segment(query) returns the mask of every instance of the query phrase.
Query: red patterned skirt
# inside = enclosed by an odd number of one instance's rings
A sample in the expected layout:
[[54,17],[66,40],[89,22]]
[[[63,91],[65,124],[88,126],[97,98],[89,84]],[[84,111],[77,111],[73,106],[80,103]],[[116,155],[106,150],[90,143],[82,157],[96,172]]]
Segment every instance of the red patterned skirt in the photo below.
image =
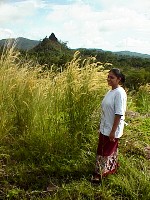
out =
[[118,158],[118,138],[115,139],[115,142],[111,141],[110,141],[109,137],[104,135],[100,133],[98,146],[97,151],[96,164],[95,169],[95,173],[101,175],[99,176],[104,177],[108,175],[108,174],[112,174],[116,172],[118,165],[117,156]]

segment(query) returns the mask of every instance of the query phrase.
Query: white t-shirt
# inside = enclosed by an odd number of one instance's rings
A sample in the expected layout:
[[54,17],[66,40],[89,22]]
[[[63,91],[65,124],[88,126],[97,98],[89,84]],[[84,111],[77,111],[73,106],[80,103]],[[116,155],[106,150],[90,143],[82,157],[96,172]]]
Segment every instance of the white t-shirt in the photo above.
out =
[[127,100],[127,96],[125,90],[121,87],[119,86],[118,88],[111,90],[108,91],[104,98],[102,102],[102,113],[100,125],[100,132],[104,135],[109,136],[110,132],[111,132],[114,121],[115,115],[116,114],[121,116],[120,122],[115,133],[115,138],[119,138],[123,135],[124,123],[126,107]]

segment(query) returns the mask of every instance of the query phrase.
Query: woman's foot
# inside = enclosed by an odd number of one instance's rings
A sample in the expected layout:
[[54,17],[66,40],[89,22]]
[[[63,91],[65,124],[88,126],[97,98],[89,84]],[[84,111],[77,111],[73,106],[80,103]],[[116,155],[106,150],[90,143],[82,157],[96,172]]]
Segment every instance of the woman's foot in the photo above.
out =
[[97,174],[94,173],[91,179],[92,184],[93,183],[97,183],[98,185],[101,181],[101,175]]

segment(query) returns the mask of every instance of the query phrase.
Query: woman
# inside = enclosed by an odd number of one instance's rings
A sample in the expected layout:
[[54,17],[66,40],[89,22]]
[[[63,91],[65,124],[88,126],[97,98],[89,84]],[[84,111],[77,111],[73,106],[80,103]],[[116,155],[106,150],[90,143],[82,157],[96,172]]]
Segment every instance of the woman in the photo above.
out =
[[92,178],[92,182],[100,182],[103,176],[104,177],[108,175],[108,174],[112,174],[116,172],[118,165],[117,159],[118,145],[118,140],[123,134],[125,114],[126,109],[127,97],[125,90],[121,86],[125,81],[125,76],[121,73],[119,69],[114,68],[109,71],[109,73],[107,79],[108,85],[111,86],[111,90],[108,91],[104,98],[102,102],[102,116],[101,116],[99,141],[97,151],[96,163],[95,170],[94,174]]

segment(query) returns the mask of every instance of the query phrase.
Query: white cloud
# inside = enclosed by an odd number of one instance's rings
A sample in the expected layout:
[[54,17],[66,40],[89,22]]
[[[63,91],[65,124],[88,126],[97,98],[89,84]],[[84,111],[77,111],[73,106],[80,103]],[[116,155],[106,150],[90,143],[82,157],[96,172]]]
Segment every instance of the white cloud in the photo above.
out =
[[[56,5],[52,7],[53,11],[48,14],[47,19],[51,25],[55,25],[54,24],[58,27],[54,29],[58,32],[62,39],[67,38],[72,47],[78,47],[79,44],[78,41],[80,41],[80,46],[100,48],[104,48],[109,50],[109,45],[115,48],[117,47],[118,40],[123,41],[126,37],[138,35],[141,33],[141,29],[144,33],[145,29],[150,32],[149,26],[150,28],[150,22],[144,14],[139,13],[135,10],[120,6],[122,7],[113,6],[106,10],[103,10],[99,12],[94,10],[88,5],[83,4],[83,2],[79,2],[72,5]],[[134,46],[139,44],[137,42]],[[108,0],[107,3],[111,3]],[[61,30],[61,32],[58,31]]]
[[[115,49],[114,47],[114,51],[120,51],[125,50],[134,52],[141,52],[147,54],[150,52],[150,41],[143,40],[132,38],[134,37],[129,37],[125,38],[117,43]],[[146,49],[144,48],[147,47]],[[140,48],[140,51],[139,50]]]
[[13,32],[9,29],[4,29],[0,28],[0,38],[11,38],[13,34]]
[[87,0],[81,0],[77,1],[69,0],[62,1],[58,0],[53,1],[43,0],[28,0],[24,1],[18,0],[13,3],[9,3],[6,1],[0,4],[0,24],[1,22],[0,38],[5,34],[8,35],[7,31],[13,35],[26,37],[32,39],[43,39],[46,35],[48,36],[53,32],[55,33],[57,38],[63,41],[68,41],[68,45],[72,48],[84,47],[91,48],[101,48],[107,50],[131,50],[139,52],[150,53],[149,45],[150,43],[150,15],[149,11],[150,7],[150,0],[128,0],[124,1],[120,0],[95,0],[91,1]]
[[150,1],[148,0],[131,0],[133,1],[129,0],[114,0],[116,1],[110,0],[96,0],[93,2],[96,2],[98,4],[102,4],[104,9],[108,8],[117,7],[129,7],[127,8],[139,11],[148,10],[150,7]]
[[33,1],[28,0],[26,1],[22,1],[11,3],[1,3],[0,6],[0,21],[1,25],[4,25],[6,22],[6,25],[12,23],[19,23],[26,19],[26,17],[32,16],[31,17],[35,14],[36,9],[38,9],[38,1],[31,0]]

